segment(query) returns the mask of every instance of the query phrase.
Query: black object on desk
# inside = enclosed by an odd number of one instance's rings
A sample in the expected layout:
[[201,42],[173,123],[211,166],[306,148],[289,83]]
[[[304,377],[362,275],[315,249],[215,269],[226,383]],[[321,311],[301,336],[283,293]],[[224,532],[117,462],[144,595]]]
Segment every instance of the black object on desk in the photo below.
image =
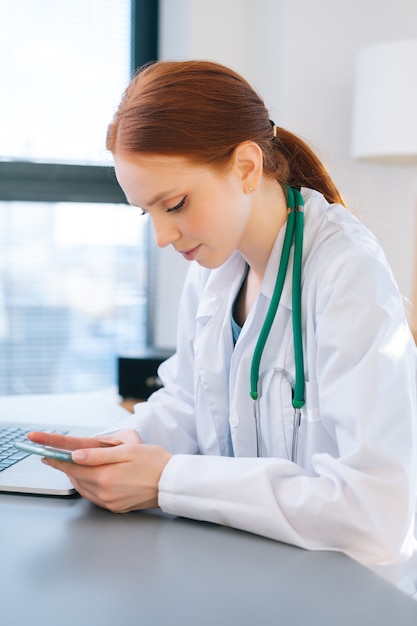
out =
[[146,399],[155,391],[162,386],[157,374],[157,369],[161,363],[174,353],[172,351],[154,350],[142,353],[136,356],[120,356],[118,359],[118,393],[123,398],[133,398]]

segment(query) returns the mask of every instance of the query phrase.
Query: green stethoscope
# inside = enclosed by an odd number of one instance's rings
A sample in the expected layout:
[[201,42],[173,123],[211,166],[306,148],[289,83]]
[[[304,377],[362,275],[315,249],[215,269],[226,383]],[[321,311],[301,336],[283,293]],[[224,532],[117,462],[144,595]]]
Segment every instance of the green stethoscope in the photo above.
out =
[[254,402],[254,412],[256,429],[257,449],[257,456],[262,456],[261,435],[258,398],[258,383],[261,357],[278,308],[286,276],[291,249],[294,240],[294,249],[292,287],[292,321],[295,359],[295,380],[292,403],[294,408],[294,417],[291,460],[297,463],[298,434],[301,421],[301,409],[305,402],[305,389],[304,366],[302,338],[301,303],[301,283],[302,253],[304,222],[304,201],[300,191],[291,187],[286,187],[288,216],[281,257],[275,285],[270,305],[255,348],[251,364],[250,379],[250,395]]

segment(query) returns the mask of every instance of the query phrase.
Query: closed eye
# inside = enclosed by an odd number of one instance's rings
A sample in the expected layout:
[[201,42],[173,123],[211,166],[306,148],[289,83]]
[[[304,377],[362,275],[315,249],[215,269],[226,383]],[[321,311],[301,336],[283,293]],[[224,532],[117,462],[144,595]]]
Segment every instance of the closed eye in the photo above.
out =
[[186,196],[175,206],[167,209],[167,213],[180,210],[186,203],[188,196]]

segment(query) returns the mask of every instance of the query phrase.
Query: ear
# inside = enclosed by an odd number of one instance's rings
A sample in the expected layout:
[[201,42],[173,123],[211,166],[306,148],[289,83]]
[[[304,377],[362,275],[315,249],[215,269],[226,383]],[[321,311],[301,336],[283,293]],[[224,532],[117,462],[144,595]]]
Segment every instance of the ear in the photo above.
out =
[[240,143],[235,149],[232,158],[232,166],[240,180],[245,191],[246,191],[250,188],[252,190],[257,188],[261,179],[263,171],[263,154],[261,149],[257,143],[250,141]]

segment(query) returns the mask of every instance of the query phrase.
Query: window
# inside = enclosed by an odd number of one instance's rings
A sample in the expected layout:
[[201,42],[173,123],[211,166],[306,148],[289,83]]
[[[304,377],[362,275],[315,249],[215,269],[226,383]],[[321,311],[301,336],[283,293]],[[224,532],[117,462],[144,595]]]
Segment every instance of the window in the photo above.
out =
[[0,45],[0,83],[3,96],[0,100],[0,323],[0,394],[81,391],[115,384],[117,355],[138,352],[149,343],[147,316],[149,297],[148,222],[125,203],[125,199],[115,180],[110,157],[104,149],[106,127],[135,67],[156,57],[158,3],[152,0],[0,0],[0,21],[3,27]]

